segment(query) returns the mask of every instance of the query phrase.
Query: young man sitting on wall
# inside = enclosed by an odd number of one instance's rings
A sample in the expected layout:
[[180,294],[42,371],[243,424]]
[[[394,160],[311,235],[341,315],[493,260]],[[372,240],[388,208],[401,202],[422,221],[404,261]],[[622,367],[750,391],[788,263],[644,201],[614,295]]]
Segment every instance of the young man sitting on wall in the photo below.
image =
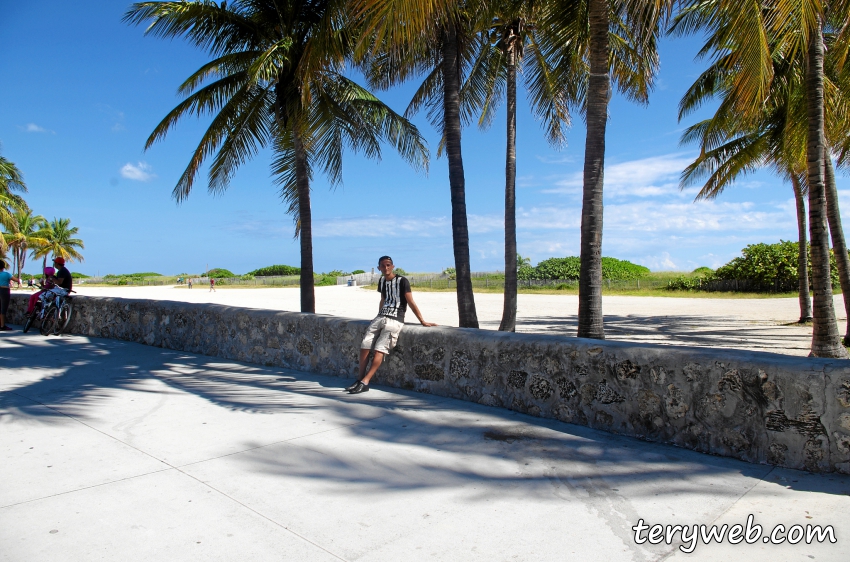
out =
[[[370,324],[362,341],[359,362],[359,379],[345,389],[352,394],[360,393],[369,391],[369,383],[382,363],[384,357],[396,344],[403,325],[408,305],[424,327],[437,326],[433,323],[425,322],[417,306],[413,300],[410,284],[407,278],[394,274],[394,266],[392,258],[388,256],[382,256],[379,260],[378,267],[383,275],[378,284],[378,290],[381,294],[378,316]],[[374,344],[374,357],[367,373],[366,368],[369,354]]]

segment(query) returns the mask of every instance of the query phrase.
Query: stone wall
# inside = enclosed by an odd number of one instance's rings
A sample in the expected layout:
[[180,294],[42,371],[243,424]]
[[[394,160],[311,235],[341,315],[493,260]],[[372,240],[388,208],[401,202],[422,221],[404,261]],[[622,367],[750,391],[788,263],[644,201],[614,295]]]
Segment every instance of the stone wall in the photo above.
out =
[[[408,325],[379,373],[376,383],[495,406],[723,456],[811,471],[850,473],[850,361],[811,359],[756,352],[635,344],[555,336]],[[344,377],[341,387],[356,375],[359,343],[368,322],[329,316],[160,301],[77,297],[70,333],[132,341],[149,345],[265,365],[320,372]],[[9,314],[11,324],[21,324],[26,295],[16,294]]]

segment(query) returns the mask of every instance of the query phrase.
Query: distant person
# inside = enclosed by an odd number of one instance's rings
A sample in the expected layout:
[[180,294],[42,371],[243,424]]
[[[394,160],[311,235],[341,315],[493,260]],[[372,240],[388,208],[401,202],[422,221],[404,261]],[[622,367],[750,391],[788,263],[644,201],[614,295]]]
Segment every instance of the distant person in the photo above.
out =
[[34,290],[35,286],[34,285],[34,279],[31,277],[28,279],[27,286],[31,291]]
[[57,286],[69,292],[72,290],[73,285],[73,281],[71,273],[65,266],[65,259],[60,256],[53,259],[54,266],[56,269],[55,277]]
[[[378,290],[381,294],[378,316],[371,322],[361,343],[358,380],[345,389],[350,393],[355,394],[369,391],[369,383],[382,363],[384,356],[390,352],[397,342],[400,333],[404,325],[404,318],[408,305],[414,313],[422,326],[437,326],[433,323],[425,322],[413,299],[409,280],[405,277],[393,274],[394,266],[391,256],[381,256],[378,267],[383,275],[378,283]],[[370,369],[366,371],[367,359],[374,344],[374,355]]]
[[37,301],[45,292],[52,290],[56,286],[55,281],[55,269],[52,267],[46,267],[43,271],[44,276],[41,285],[41,289],[37,292],[30,296],[26,314],[30,315],[34,312]]
[[193,279],[191,278],[189,278],[187,282],[188,288],[189,289],[191,289],[193,284]]
[[215,279],[211,277],[210,280],[210,292],[216,292],[215,287]]
[[0,260],[0,331],[12,331],[12,328],[5,325],[5,319],[11,300],[11,282],[15,281],[20,284],[20,279],[14,276],[6,270],[7,265],[4,260]]

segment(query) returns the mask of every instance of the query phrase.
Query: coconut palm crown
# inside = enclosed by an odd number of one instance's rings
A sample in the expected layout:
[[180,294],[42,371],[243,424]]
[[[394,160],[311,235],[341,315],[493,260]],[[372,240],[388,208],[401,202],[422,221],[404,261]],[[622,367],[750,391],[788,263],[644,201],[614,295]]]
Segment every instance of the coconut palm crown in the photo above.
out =
[[382,140],[391,143],[405,160],[420,168],[427,168],[428,152],[417,129],[370,93],[343,74],[345,61],[352,51],[353,42],[342,0],[320,0],[313,2],[262,0],[238,0],[228,3],[204,0],[181,2],[140,2],[133,5],[124,18],[134,24],[150,21],[145,33],[162,37],[182,37],[207,52],[214,58],[191,75],[178,89],[186,98],[163,119],[146,142],[148,148],[163,137],[184,116],[209,114],[214,117],[173,191],[178,203],[188,196],[205,159],[212,156],[207,186],[214,194],[227,188],[238,167],[269,147],[273,153],[271,171],[289,215],[294,217],[301,246],[301,311],[315,313],[310,196],[310,183],[315,169],[323,171],[333,185],[341,181],[343,151],[345,147],[379,160]]
[[71,227],[69,218],[56,218],[45,224],[39,235],[41,242],[33,245],[33,257],[43,259],[42,268],[46,265],[47,256],[61,257],[67,260],[80,262],[84,261],[83,255],[78,251],[85,248],[83,240],[74,237],[78,234],[78,227]]
[[[14,212],[28,209],[26,202],[18,193],[26,193],[27,189],[21,172],[14,163],[0,155],[0,224],[9,232],[14,231],[16,221]],[[7,247],[5,237],[0,237],[0,251],[5,251]]]

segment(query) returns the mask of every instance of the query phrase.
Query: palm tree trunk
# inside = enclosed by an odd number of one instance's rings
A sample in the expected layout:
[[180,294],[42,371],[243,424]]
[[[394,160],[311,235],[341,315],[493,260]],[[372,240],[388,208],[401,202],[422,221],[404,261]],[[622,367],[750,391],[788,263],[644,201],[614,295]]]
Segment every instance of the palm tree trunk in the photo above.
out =
[[26,257],[27,246],[21,247],[21,254],[18,261],[18,272],[17,276],[20,280],[22,270],[25,265]]
[[828,222],[844,304],[846,319],[846,326],[843,341],[844,345],[850,345],[850,261],[841,221],[837,190],[833,166],[828,148],[824,153],[826,209]]
[[301,140],[300,134],[296,128],[293,134],[294,138],[295,154],[296,181],[299,199],[298,203],[299,209],[301,263],[300,282],[301,312],[310,313],[315,313],[315,288],[312,245],[312,223],[310,199],[310,188],[307,164],[307,155]]
[[517,300],[517,257],[516,222],[516,193],[515,189],[516,171],[516,48],[514,44],[508,46],[507,59],[507,138],[506,161],[505,214],[505,283],[503,313],[499,330],[514,332],[516,328]]
[[792,185],[795,197],[798,226],[798,288],[800,308],[800,323],[808,322],[812,320],[812,309],[809,289],[808,266],[808,248],[806,228],[806,212],[803,194],[798,176],[795,173],[791,173],[791,177]]
[[461,150],[461,126],[459,110],[460,61],[458,55],[458,44],[457,27],[455,21],[450,21],[445,27],[443,36],[441,69],[444,85],[443,109],[444,113],[444,133],[446,141],[446,151],[448,162],[452,212],[452,232],[456,274],[459,327],[479,328],[472,288],[467,215],[465,197],[465,182]]
[[602,284],[601,249],[603,226],[603,183],[607,110],[610,92],[610,79],[608,73],[608,29],[609,25],[607,0],[589,0],[588,6],[590,29],[590,75],[587,96],[587,125],[583,185],[581,236],[578,323],[578,337],[604,339],[602,304]]
[[841,343],[834,310],[830,278],[829,247],[825,208],[826,201],[824,175],[824,157],[825,143],[824,135],[823,66],[824,58],[822,30],[820,23],[810,37],[807,55],[806,88],[808,126],[807,157],[809,212],[809,224],[811,244],[813,293],[813,335],[810,355],[816,357],[847,358],[847,352]]

